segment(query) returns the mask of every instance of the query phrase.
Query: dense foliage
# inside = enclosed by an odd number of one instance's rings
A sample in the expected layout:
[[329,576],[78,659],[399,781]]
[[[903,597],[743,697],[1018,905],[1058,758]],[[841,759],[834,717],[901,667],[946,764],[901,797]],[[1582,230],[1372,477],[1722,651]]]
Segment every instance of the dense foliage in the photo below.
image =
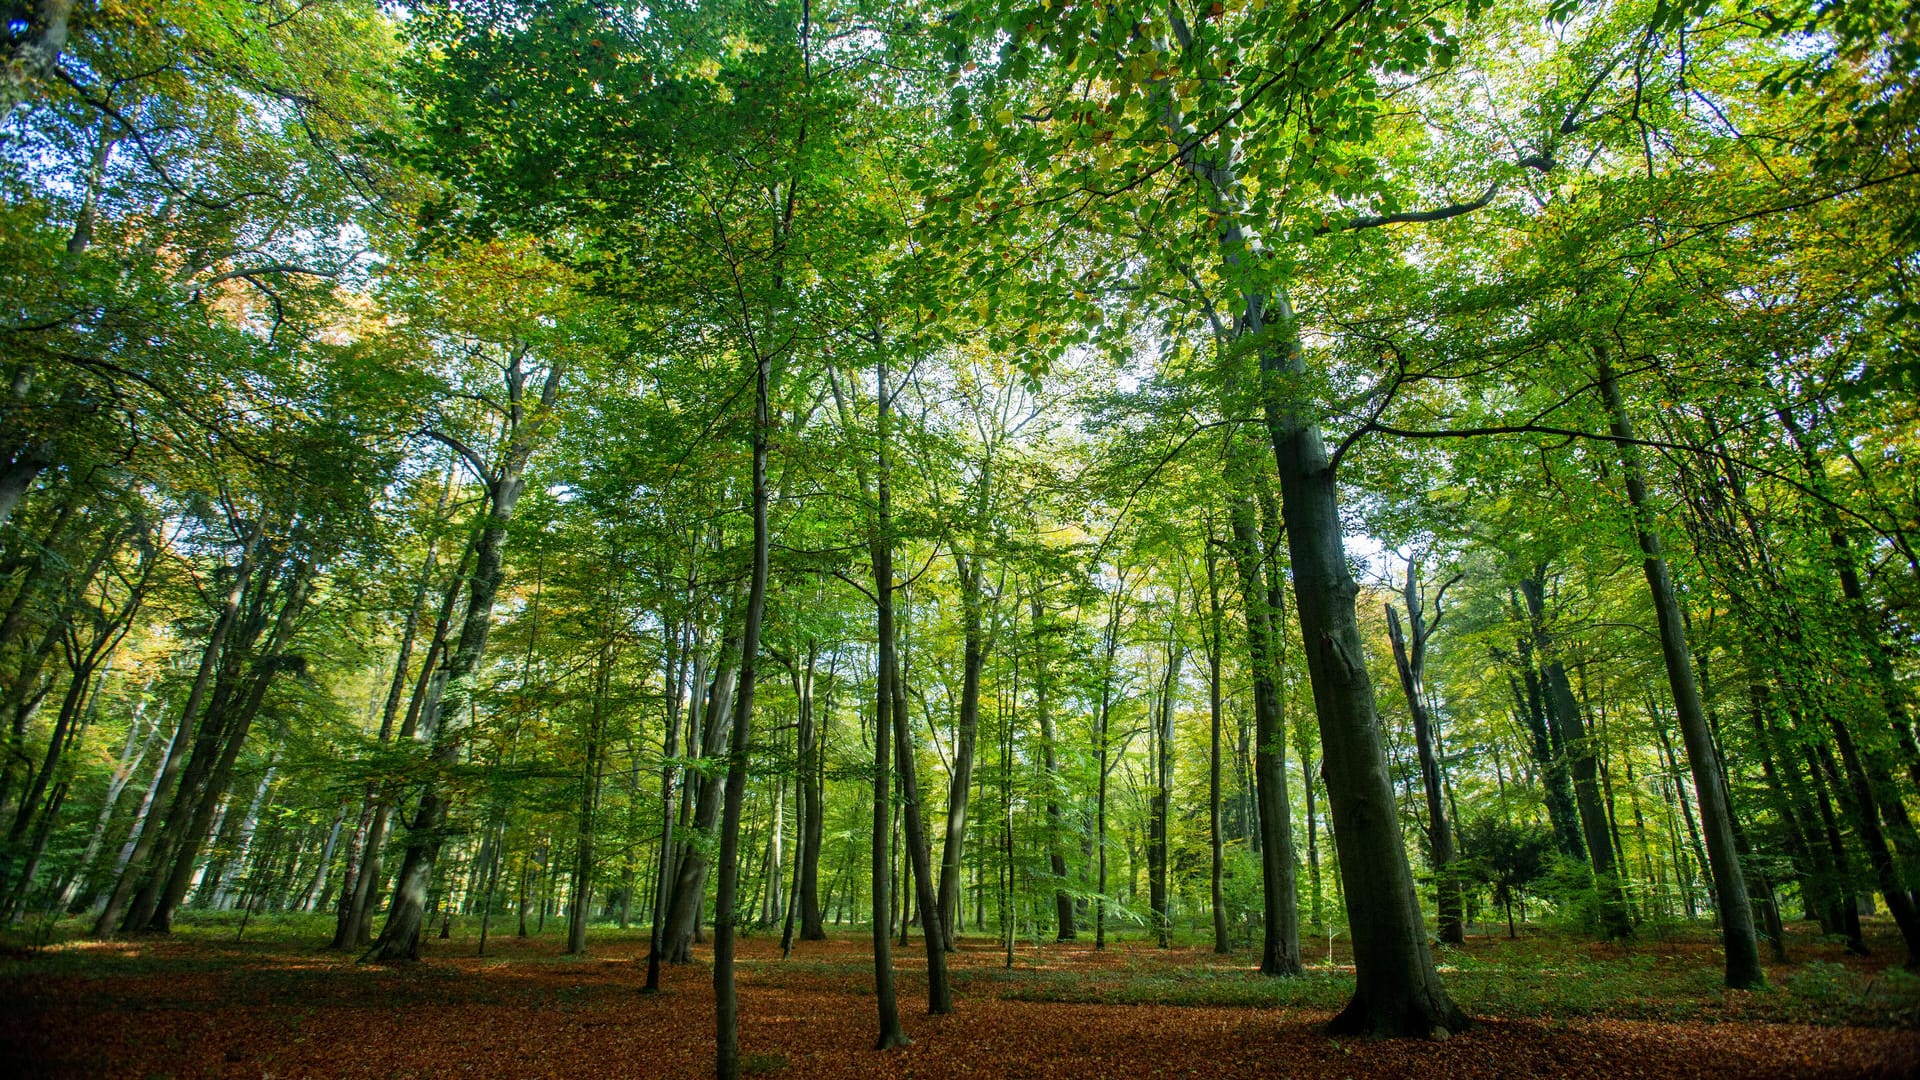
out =
[[1441,1036],[1468,1023],[1436,972],[1434,948],[1537,921],[1613,939],[1692,922],[1719,926],[1728,985],[1755,986],[1798,918],[1865,951],[1862,908],[1884,906],[1920,966],[1920,467],[1919,40],[1901,3],[1739,0],[1214,2],[588,0],[40,0],[8,6],[0,110],[0,728],[0,913],[18,923],[80,919],[98,936],[161,931],[204,910],[337,912],[333,947],[404,961],[456,917],[496,934],[563,918],[574,953],[604,924],[652,926],[650,986],[712,928],[721,1075],[737,1073],[732,958],[737,927],[777,927],[785,950],[844,923],[871,931],[880,1046],[901,1042],[890,949],[919,929],[934,1012],[952,1008],[942,957],[962,934],[1022,942],[1129,934],[1259,948],[1265,974],[1302,975],[1302,938],[1350,939],[1357,972],[1336,1031]]

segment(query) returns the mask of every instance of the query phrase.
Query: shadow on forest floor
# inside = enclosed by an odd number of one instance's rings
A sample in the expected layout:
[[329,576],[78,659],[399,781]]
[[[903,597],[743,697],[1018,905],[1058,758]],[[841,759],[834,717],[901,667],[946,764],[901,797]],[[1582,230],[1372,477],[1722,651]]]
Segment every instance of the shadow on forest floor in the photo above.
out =
[[[1131,938],[1096,952],[1089,943],[1017,943],[1012,968],[994,939],[965,938],[952,966],[959,1013],[938,1019],[922,1016],[924,955],[918,941],[896,951],[902,1013],[917,1044],[894,1055],[872,1053],[871,954],[863,932],[797,944],[793,958],[780,960],[776,933],[744,938],[738,967],[748,1071],[793,1076],[1235,1076],[1254,1071],[1312,1075],[1543,1073],[1558,1075],[1915,1075],[1920,1066],[1920,980],[1894,967],[1898,941],[1883,931],[1872,957],[1856,958],[1804,932],[1789,940],[1793,963],[1769,967],[1769,988],[1730,992],[1719,986],[1718,950],[1704,933],[1602,945],[1554,935],[1478,938],[1437,955],[1451,993],[1483,1023],[1445,1043],[1335,1041],[1315,1032],[1352,992],[1351,966],[1339,942],[1298,980],[1262,978],[1249,951],[1222,956],[1195,944],[1161,950]],[[331,926],[319,916],[256,920],[243,938],[221,917],[185,922],[174,936],[107,943],[58,938],[38,949],[17,942],[0,954],[0,1071],[21,1076],[510,1076],[711,1075],[712,988],[705,963],[667,970],[665,995],[643,996],[645,933],[596,928],[587,958],[562,956],[557,936],[492,937],[486,958],[476,956],[477,926],[429,943],[427,962],[382,968],[313,947]]]

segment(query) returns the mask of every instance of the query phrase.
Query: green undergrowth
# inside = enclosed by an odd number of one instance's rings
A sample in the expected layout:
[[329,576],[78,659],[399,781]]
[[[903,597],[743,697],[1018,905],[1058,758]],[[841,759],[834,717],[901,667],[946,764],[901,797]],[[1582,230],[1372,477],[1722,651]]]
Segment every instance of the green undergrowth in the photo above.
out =
[[[1472,1015],[1510,1018],[1600,1018],[1673,1021],[1749,1021],[1904,1027],[1920,1026],[1920,977],[1897,968],[1861,970],[1819,958],[1774,969],[1774,982],[1750,992],[1724,988],[1718,968],[1699,965],[1700,953],[1681,957],[1653,952],[1597,960],[1574,949],[1522,948],[1488,958],[1445,951],[1438,957],[1449,993]],[[1338,1010],[1354,991],[1351,969],[1311,967],[1297,978],[1273,978],[1245,968],[1130,966],[1095,972],[1056,970],[967,971],[956,974],[956,986],[1019,1001],[1128,1005],[1283,1008],[1328,1012]]]
[[[587,961],[562,955],[556,933],[518,940],[511,923],[497,928],[481,970],[434,963],[385,968],[321,948],[332,921],[315,915],[253,920],[242,937],[236,919],[194,914],[168,936],[97,945],[84,940],[85,925],[71,920],[48,934],[11,933],[0,939],[0,982],[24,985],[51,978],[80,978],[101,1008],[216,1007],[217,1001],[188,1001],[164,988],[167,975],[212,974],[227,997],[351,1004],[376,984],[383,1001],[453,1000],[573,1007],[626,994],[627,966],[590,964],[595,958],[644,956],[646,930],[595,927]],[[1543,934],[1514,940],[1475,937],[1465,949],[1439,948],[1435,956],[1449,991],[1470,1014],[1491,1018],[1781,1022],[1920,1028],[1920,977],[1889,965],[1899,955],[1889,935],[1870,960],[1843,959],[1838,945],[1808,935],[1789,940],[1794,963],[1770,966],[1768,986],[1741,992],[1722,987],[1717,947],[1703,934],[1601,946],[1577,936]],[[1118,944],[1102,954],[1080,945],[1017,948],[1014,967],[1001,966],[998,950],[971,937],[951,970],[956,997],[1020,1002],[1276,1009],[1323,1014],[1338,1010],[1354,991],[1343,948],[1329,964],[1323,951],[1296,979],[1258,975],[1253,949],[1218,957],[1202,946],[1160,951],[1141,941]],[[740,961],[742,985],[871,995],[871,960],[846,949],[851,933],[832,951],[810,955],[810,943],[798,943],[791,959],[751,950]],[[895,954],[902,995],[918,993],[925,980],[918,940]],[[515,976],[585,963],[579,989],[515,983]],[[428,958],[472,956],[478,945],[474,926],[456,926],[451,942],[429,942]]]

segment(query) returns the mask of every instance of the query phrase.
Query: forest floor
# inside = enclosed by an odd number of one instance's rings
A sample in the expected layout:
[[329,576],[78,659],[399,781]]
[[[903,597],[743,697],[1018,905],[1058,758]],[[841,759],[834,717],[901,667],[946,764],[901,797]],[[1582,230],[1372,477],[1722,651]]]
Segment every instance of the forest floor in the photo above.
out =
[[[912,1046],[876,1054],[869,942],[851,931],[797,946],[792,959],[780,959],[777,931],[744,938],[739,967],[744,1072],[771,1077],[1335,1077],[1531,1075],[1609,1077],[1920,1075],[1920,978],[1891,967],[1899,942],[1881,933],[1873,957],[1855,958],[1803,931],[1789,941],[1793,964],[1771,966],[1769,988],[1744,993],[1720,989],[1717,951],[1701,933],[1604,946],[1557,936],[1475,936],[1438,956],[1451,992],[1480,1022],[1444,1042],[1334,1040],[1318,1032],[1353,985],[1339,942],[1308,946],[1318,964],[1301,980],[1260,978],[1249,950],[1221,957],[1202,945],[1161,950],[1133,938],[1096,953],[1089,944],[1018,943],[1012,968],[992,937],[965,938],[954,962],[955,1015],[925,1016],[924,954],[918,942],[895,950],[901,1010]],[[475,927],[430,944],[426,962],[386,969],[320,950],[331,921],[312,916],[254,922],[238,940],[233,921],[187,923],[171,937],[98,944],[76,939],[12,943],[0,957],[0,1075],[15,1077],[710,1077],[713,993],[706,963],[667,969],[663,994],[643,995],[645,938],[637,932],[595,934],[587,958],[561,956],[558,936],[494,937],[480,958]]]

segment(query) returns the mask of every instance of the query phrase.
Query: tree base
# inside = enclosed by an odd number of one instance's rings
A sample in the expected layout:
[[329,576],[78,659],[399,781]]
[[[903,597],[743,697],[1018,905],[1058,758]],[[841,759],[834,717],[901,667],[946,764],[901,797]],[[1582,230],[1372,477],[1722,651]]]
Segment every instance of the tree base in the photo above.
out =
[[1441,991],[1433,995],[1417,995],[1384,1005],[1368,1002],[1358,995],[1324,1029],[1328,1035],[1375,1039],[1404,1038],[1444,1040],[1471,1027],[1474,1022]]

